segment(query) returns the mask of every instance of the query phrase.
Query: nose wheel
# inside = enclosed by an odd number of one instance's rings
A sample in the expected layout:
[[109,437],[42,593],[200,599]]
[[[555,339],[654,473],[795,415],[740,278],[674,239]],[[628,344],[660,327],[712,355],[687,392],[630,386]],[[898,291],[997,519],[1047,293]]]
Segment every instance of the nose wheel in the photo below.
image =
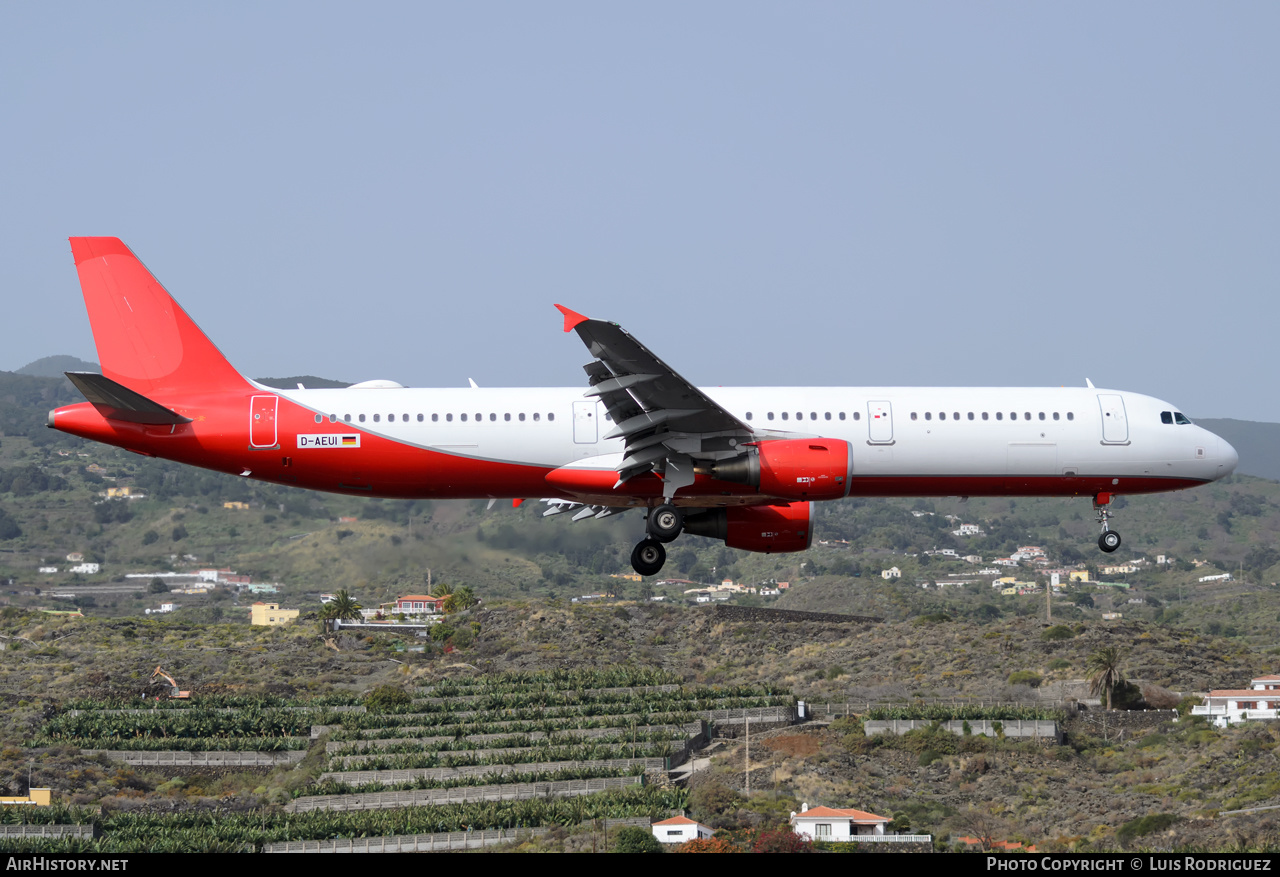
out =
[[1100,535],[1098,542],[1099,547],[1103,552],[1112,553],[1118,549],[1122,541],[1119,533],[1111,530],[1107,530]]
[[1109,508],[1111,494],[1100,494],[1095,497],[1094,506],[1097,521],[1101,527],[1102,532],[1098,540],[1098,546],[1104,553],[1112,553],[1120,547],[1122,540],[1119,533],[1110,529],[1109,522],[1112,513]]
[[649,576],[656,575],[664,566],[666,558],[666,552],[662,543],[651,538],[641,541],[634,549],[631,556],[631,562],[635,571],[642,576]]

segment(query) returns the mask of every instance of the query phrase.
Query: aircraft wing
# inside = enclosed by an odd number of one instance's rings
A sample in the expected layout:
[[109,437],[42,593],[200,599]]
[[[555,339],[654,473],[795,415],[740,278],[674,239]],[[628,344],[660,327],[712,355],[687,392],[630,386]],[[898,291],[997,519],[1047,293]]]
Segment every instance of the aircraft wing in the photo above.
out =
[[598,397],[605,406],[615,426],[602,437],[606,439],[621,437],[627,442],[623,458],[617,469],[620,484],[638,475],[653,471],[663,476],[667,499],[680,487],[694,482],[694,466],[742,453],[737,445],[754,440],[753,430],[706,396],[617,324],[585,317],[557,304],[565,319],[565,331],[576,331],[595,360],[584,367],[592,389],[585,395]]

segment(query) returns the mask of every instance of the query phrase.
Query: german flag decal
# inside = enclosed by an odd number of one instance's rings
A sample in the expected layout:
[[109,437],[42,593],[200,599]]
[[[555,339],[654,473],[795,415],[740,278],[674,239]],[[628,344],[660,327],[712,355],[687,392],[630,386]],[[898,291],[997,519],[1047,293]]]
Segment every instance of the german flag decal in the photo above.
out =
[[297,434],[297,449],[336,448],[360,448],[360,434]]

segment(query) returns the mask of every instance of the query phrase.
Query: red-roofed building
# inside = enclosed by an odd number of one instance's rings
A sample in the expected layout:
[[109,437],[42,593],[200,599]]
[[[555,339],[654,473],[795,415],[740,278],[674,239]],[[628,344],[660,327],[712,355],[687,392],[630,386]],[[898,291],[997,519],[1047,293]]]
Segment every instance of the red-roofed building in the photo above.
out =
[[1220,727],[1251,720],[1272,720],[1280,718],[1280,676],[1269,675],[1254,678],[1249,689],[1231,689],[1211,690],[1206,697],[1203,704],[1192,708],[1192,714],[1211,717],[1215,725]]
[[793,813],[790,820],[794,832],[811,840],[839,842],[870,836],[884,836],[886,828],[892,819],[856,809],[839,809],[820,806],[804,809],[798,813]]
[[679,816],[652,823],[651,828],[653,835],[659,842],[669,844],[677,844],[696,839],[704,839],[712,837],[714,830],[709,827],[683,816]]
[[441,604],[447,599],[443,597],[438,598],[428,595],[406,595],[398,598],[393,612],[407,615],[422,614],[432,614],[441,612]]

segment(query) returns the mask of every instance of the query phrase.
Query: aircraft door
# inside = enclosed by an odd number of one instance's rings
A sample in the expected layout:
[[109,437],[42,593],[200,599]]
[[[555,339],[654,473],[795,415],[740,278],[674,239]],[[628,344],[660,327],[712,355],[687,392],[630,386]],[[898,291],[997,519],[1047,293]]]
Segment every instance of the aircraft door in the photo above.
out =
[[273,448],[277,446],[277,420],[278,396],[255,396],[251,397],[250,422],[250,448]]
[[573,420],[574,442],[580,444],[593,444],[597,442],[598,431],[597,420],[598,422],[597,402],[593,400],[573,402]]
[[1110,444],[1125,444],[1129,441],[1125,408],[1122,396],[1110,394],[1099,394],[1098,398],[1102,416],[1103,442]]
[[891,403],[887,401],[871,401],[867,403],[868,417],[869,443],[874,444],[893,444],[893,429]]

